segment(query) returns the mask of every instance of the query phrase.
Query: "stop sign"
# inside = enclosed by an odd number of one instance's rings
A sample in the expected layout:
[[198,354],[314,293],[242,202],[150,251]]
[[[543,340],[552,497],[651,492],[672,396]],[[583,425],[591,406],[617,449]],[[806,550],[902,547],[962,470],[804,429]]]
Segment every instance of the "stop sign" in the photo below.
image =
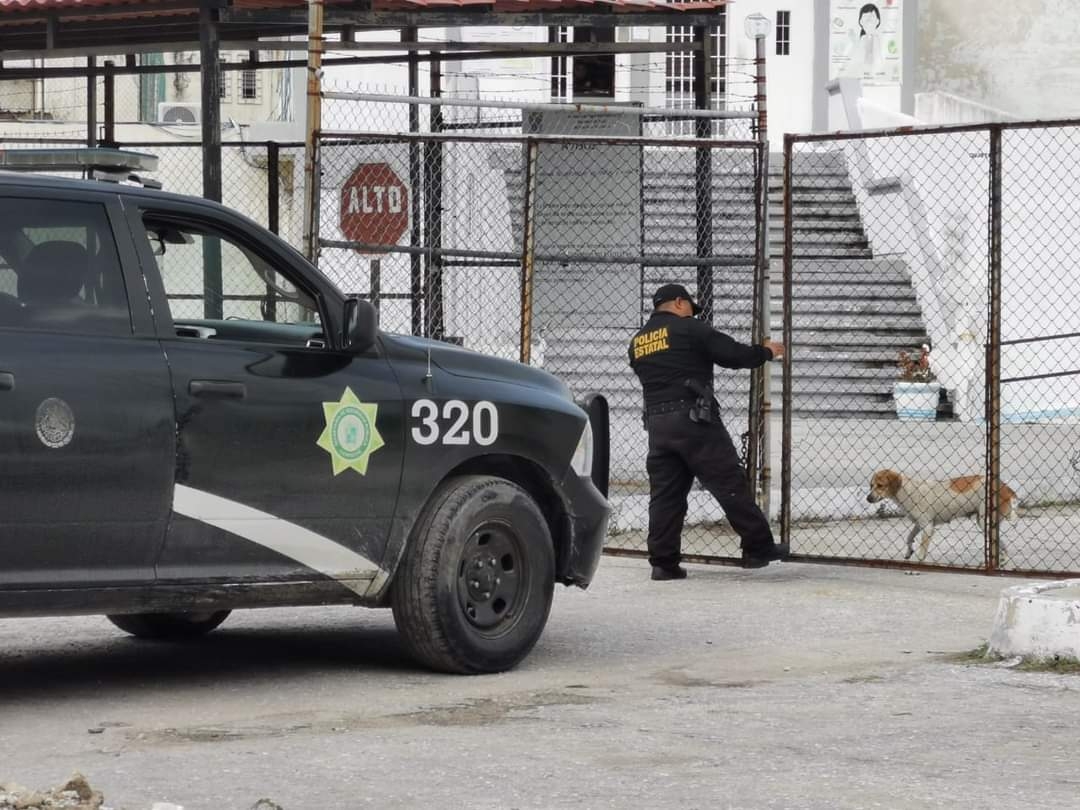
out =
[[347,240],[382,246],[395,246],[409,225],[409,202],[408,189],[387,163],[365,163],[357,166],[343,186],[340,210],[340,227]]

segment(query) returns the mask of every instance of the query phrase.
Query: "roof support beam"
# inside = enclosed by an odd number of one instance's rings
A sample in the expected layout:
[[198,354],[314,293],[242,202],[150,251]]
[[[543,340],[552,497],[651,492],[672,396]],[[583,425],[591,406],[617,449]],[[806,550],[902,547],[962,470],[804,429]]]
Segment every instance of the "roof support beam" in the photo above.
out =
[[215,9],[205,7],[200,10],[201,39],[200,44],[200,73],[201,87],[203,162],[203,197],[220,203],[222,197],[220,91],[222,76],[220,56],[220,44],[217,14]]
[[91,148],[97,146],[97,108],[96,59],[93,55],[87,58],[87,67],[85,73],[87,79],[86,92],[87,116],[87,147]]
[[[200,9],[200,64],[203,180],[203,195],[207,200],[222,202],[222,151],[221,142],[220,91],[222,76],[220,56],[220,34],[218,24],[218,10],[208,4]],[[223,288],[221,242],[215,239],[203,239],[204,317],[218,319],[223,317]]]
[[[621,53],[692,52],[699,48],[694,42],[680,43],[451,43],[417,42],[410,43],[366,42],[349,43],[327,42],[327,52],[373,51],[390,53],[403,52],[398,61],[407,62],[407,53],[430,51],[435,45],[445,52],[460,52],[458,60],[470,60],[474,53],[499,53],[505,58],[552,55],[572,56],[576,54]],[[0,47],[6,60],[95,56],[106,56],[198,50],[200,46],[197,40],[126,42],[108,45],[90,44],[86,39],[81,46],[68,46],[57,40],[58,30],[51,35],[51,43],[44,49],[11,47],[11,41],[0,26]],[[261,40],[231,36],[227,26],[219,26],[222,50],[256,52],[307,52],[305,43],[293,40]],[[67,30],[65,39],[74,39],[76,34]]]
[[[671,25],[694,26],[714,26],[719,24],[721,16],[718,10],[712,12],[692,11],[603,13],[562,11],[524,12],[495,12],[479,9],[472,11],[463,8],[456,10],[392,11],[359,10],[329,5],[326,9],[326,29],[354,26],[359,30],[366,28],[438,27],[571,26],[588,26],[604,28],[631,26],[664,26]],[[243,10],[232,8],[222,11],[222,21],[229,22],[294,23],[305,18],[303,9],[267,11]]]
[[[399,64],[406,63],[412,59],[421,64],[444,58],[444,55],[420,54],[394,54],[351,57],[327,58],[323,60],[324,66]],[[38,68],[6,68],[0,63],[0,81],[35,78],[65,78],[85,76],[85,69],[76,67]],[[282,59],[252,62],[246,60],[221,64],[221,71],[285,69],[306,67],[306,59]],[[136,75],[195,72],[200,71],[200,65],[131,65],[126,62],[124,66],[114,68],[115,75]],[[459,55],[456,60],[465,62],[499,60],[511,58],[506,52],[485,50]],[[222,42],[220,46],[221,51],[244,50],[232,43]],[[536,53],[527,52],[514,52],[513,57],[525,57],[550,53],[546,51]],[[158,47],[151,52],[161,52],[164,48]],[[195,50],[194,45],[180,50]],[[117,49],[108,50],[108,55],[114,54]],[[565,55],[573,55],[574,51],[565,51]]]

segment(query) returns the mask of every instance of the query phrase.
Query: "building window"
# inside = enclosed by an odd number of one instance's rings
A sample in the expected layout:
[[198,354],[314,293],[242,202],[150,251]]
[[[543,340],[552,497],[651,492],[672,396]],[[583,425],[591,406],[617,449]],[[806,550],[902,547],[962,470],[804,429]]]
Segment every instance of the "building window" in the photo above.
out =
[[[665,66],[665,106],[677,109],[691,109],[695,107],[694,64],[695,54],[692,50],[666,53]],[[710,33],[710,43],[713,60],[711,87],[711,100],[714,109],[721,109],[726,89],[727,40],[726,29],[727,8],[720,7],[718,24]],[[693,26],[668,26],[665,41],[672,43],[693,43]],[[695,131],[694,121],[669,121],[668,130],[671,134],[693,135]]]
[[220,61],[221,65],[221,69],[219,81],[219,99],[223,101],[229,101],[231,96],[230,73],[225,70],[226,61],[223,57]]
[[[585,98],[615,98],[615,55],[611,54],[580,54],[573,59],[572,68],[572,90],[574,99]],[[614,43],[614,28],[596,28],[588,26],[575,26],[573,32],[573,42],[578,43]]]
[[260,73],[256,70],[242,70],[240,76],[240,98],[241,102],[254,102],[259,100],[260,94]]
[[[571,73],[571,57],[565,56],[552,56],[551,61],[551,100],[557,102],[567,102],[571,100],[570,95],[569,81]],[[549,26],[548,31],[548,43],[569,43],[572,39],[572,28],[565,26]]]
[[790,55],[790,11],[777,11],[776,20],[776,55]]

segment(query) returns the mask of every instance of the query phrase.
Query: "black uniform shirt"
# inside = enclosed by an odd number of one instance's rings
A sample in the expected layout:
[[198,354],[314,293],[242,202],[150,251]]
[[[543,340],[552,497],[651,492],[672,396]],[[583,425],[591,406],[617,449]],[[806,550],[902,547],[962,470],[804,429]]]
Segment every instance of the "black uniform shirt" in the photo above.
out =
[[696,318],[684,318],[668,312],[654,311],[647,322],[634,336],[629,347],[630,364],[642,383],[646,407],[680,399],[694,399],[696,395],[684,386],[686,379],[692,379],[712,389],[713,364],[732,369],[748,369],[757,367],[772,359],[772,352],[763,346],[744,345]]

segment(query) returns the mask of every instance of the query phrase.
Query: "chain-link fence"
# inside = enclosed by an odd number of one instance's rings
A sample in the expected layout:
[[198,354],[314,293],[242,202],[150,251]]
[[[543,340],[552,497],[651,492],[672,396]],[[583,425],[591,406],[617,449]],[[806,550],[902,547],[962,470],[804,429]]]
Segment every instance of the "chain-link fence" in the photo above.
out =
[[1052,126],[1031,124],[786,138],[783,326],[791,358],[784,364],[782,468],[784,529],[796,554],[808,557],[1044,573],[1080,571],[1080,555],[1071,539],[1080,524],[1080,299],[1075,265],[1080,229],[1072,221],[1080,175],[1080,124]]
[[[301,245],[303,218],[304,146],[299,143],[228,141],[222,144],[222,203],[280,234],[293,245]],[[202,197],[203,181],[202,144],[198,141],[125,141],[111,144],[115,148],[148,153],[158,157],[158,170],[149,177],[160,182],[166,192]],[[67,138],[0,138],[0,149],[83,148],[86,141]]]
[[[304,145],[272,142],[227,142],[222,144],[222,176],[223,204],[243,214],[280,235],[293,245],[300,245],[303,231],[303,173]],[[149,178],[161,182],[165,191],[201,197],[203,178],[203,155],[201,142],[132,141],[113,144],[117,148],[148,153],[158,157],[158,170]],[[208,317],[215,311],[213,301],[220,299],[235,306],[250,305],[250,295],[226,291],[207,294],[202,260],[190,262],[190,267],[177,268],[175,257],[170,276],[170,295],[176,308],[174,314],[186,317]],[[38,139],[0,139],[0,148],[7,150],[53,148],[84,148],[86,142],[69,139]]]
[[[765,234],[761,217],[763,143],[709,138],[721,121],[745,127],[750,114],[682,113],[704,137],[647,136],[645,113],[634,109],[581,110],[545,104],[498,107],[414,104],[412,127],[435,130],[406,134],[377,134],[409,122],[409,101],[331,92],[325,119],[370,127],[377,132],[327,131],[320,146],[319,268],[347,292],[379,300],[383,328],[432,336],[544,368],[563,379],[577,397],[600,391],[611,406],[611,549],[644,551],[648,516],[647,439],[641,423],[641,389],[627,362],[630,338],[648,316],[655,287],[677,281],[696,291],[717,327],[744,341],[750,340],[759,239]],[[720,507],[704,489],[691,492],[684,547],[688,555],[738,556],[738,538],[727,530]],[[749,374],[720,370],[715,381],[717,397],[733,436],[743,435],[748,425]]]

